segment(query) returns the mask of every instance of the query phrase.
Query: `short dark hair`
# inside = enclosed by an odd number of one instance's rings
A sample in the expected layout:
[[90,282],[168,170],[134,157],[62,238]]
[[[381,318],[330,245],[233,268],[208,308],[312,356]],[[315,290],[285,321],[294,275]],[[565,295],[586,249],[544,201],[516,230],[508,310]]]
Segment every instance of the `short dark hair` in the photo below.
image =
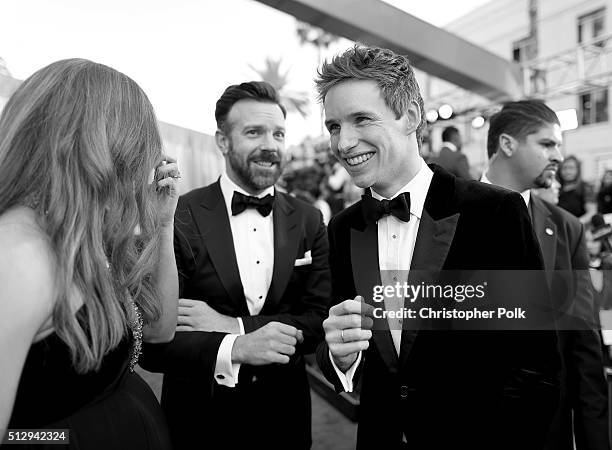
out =
[[422,136],[426,123],[424,104],[414,72],[407,57],[395,53],[388,49],[356,45],[341,54],[334,57],[331,62],[325,62],[318,71],[315,83],[318,94],[319,101],[323,102],[329,90],[338,83],[349,80],[370,80],[375,81],[380,89],[385,103],[395,114],[397,119],[407,111],[410,102],[415,101],[419,107],[422,121],[418,124],[416,131],[417,142],[420,148],[422,141]]
[[456,127],[452,126],[448,126],[443,130],[442,135],[442,141],[445,142],[450,142],[454,136],[459,134],[459,130]]
[[286,117],[286,109],[281,102],[279,95],[272,85],[263,81],[251,81],[242,83],[238,85],[232,85],[225,89],[223,93],[216,103],[215,113],[215,117],[218,129],[226,133],[230,131],[227,127],[227,117],[234,104],[241,100],[249,99],[257,101],[277,104],[280,108],[285,119]]
[[551,109],[541,100],[528,99],[504,104],[502,109],[491,117],[487,140],[487,151],[489,159],[497,152],[499,143],[499,136],[503,133],[508,134],[519,140],[523,140],[529,135],[537,132],[541,127],[552,124],[561,125],[555,112]]

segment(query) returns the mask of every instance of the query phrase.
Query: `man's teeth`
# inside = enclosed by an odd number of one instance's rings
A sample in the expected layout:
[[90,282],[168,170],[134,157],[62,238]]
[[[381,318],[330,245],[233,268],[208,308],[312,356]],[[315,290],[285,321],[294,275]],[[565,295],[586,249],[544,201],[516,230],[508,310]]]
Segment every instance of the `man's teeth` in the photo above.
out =
[[357,165],[366,161],[370,159],[374,154],[375,153],[366,153],[368,154],[363,154],[356,157],[348,158],[346,158],[347,163],[351,166]]
[[270,167],[274,164],[272,162],[266,161],[257,161],[254,163],[260,166],[266,167]]

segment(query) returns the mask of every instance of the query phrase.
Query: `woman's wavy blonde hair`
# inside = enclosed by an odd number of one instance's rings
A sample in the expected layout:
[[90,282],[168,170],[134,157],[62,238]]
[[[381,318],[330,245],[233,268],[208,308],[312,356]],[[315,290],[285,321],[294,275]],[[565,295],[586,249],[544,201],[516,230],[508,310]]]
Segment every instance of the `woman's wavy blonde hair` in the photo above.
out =
[[[10,98],[0,118],[0,215],[15,205],[24,204],[34,206],[41,227],[47,235],[56,260],[53,320],[55,331],[70,348],[75,367],[80,373],[98,369],[105,354],[118,345],[127,333],[130,314],[127,304],[130,298],[140,307],[146,324],[160,316],[159,299],[151,276],[158,257],[159,223],[155,210],[154,189],[148,182],[149,174],[162,160],[162,144],[153,109],[146,95],[133,80],[112,68],[83,59],[69,59],[56,62],[40,70],[27,79]],[[83,298],[84,305],[75,316],[70,300],[75,292]]]

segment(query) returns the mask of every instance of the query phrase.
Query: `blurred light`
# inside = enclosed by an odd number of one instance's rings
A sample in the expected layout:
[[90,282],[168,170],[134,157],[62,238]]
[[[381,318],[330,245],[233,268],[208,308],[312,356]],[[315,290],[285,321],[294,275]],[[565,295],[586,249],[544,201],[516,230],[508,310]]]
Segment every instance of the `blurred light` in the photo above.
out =
[[426,112],[426,118],[429,123],[434,123],[438,118],[438,113],[435,109],[431,109]]
[[438,111],[440,118],[444,119],[448,119],[452,116],[453,112],[453,108],[449,105],[448,104],[444,104],[439,107]]
[[568,110],[557,111],[556,114],[559,120],[561,129],[562,131],[573,130],[577,128],[578,126],[577,114],[576,109],[566,109]]
[[471,123],[471,124],[474,129],[478,129],[483,127],[485,123],[485,118],[482,116],[478,116],[474,117]]

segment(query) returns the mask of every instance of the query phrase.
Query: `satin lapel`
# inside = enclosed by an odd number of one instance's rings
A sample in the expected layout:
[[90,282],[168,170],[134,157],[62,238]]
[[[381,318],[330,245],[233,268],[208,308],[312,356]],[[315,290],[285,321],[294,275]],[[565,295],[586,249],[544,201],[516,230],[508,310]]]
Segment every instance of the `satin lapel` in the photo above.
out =
[[285,290],[291,274],[293,270],[299,243],[299,230],[298,223],[300,219],[300,213],[287,200],[282,193],[277,193],[273,209],[274,249],[274,261],[272,283],[261,313],[265,313],[267,309],[279,302]]
[[[362,231],[351,228],[351,261],[354,281],[357,294],[362,296],[366,302],[378,308],[384,307],[382,303],[373,303],[373,287],[381,284],[378,254],[378,234],[376,225],[369,225]],[[391,373],[396,373],[398,358],[389,329],[388,321],[383,318],[374,318],[374,324],[372,338],[381,356]]]
[[249,314],[240,277],[228,214],[218,181],[207,193],[200,206],[194,213],[196,222],[201,229],[203,241],[207,249],[215,270],[230,298],[237,305],[237,311],[245,315]]
[[[419,285],[422,281],[426,284],[434,282],[442,269],[452,243],[459,218],[459,213],[434,221],[428,212],[424,208],[419,226],[408,279],[409,285]],[[400,367],[405,364],[416,337],[419,323],[411,322],[411,329],[404,329],[402,333],[400,356]]]
[[547,280],[550,286],[552,282],[552,277],[555,266],[556,251],[557,229],[556,225],[550,218],[550,213],[542,201],[532,196],[531,201],[534,228],[541,250],[546,271]]

